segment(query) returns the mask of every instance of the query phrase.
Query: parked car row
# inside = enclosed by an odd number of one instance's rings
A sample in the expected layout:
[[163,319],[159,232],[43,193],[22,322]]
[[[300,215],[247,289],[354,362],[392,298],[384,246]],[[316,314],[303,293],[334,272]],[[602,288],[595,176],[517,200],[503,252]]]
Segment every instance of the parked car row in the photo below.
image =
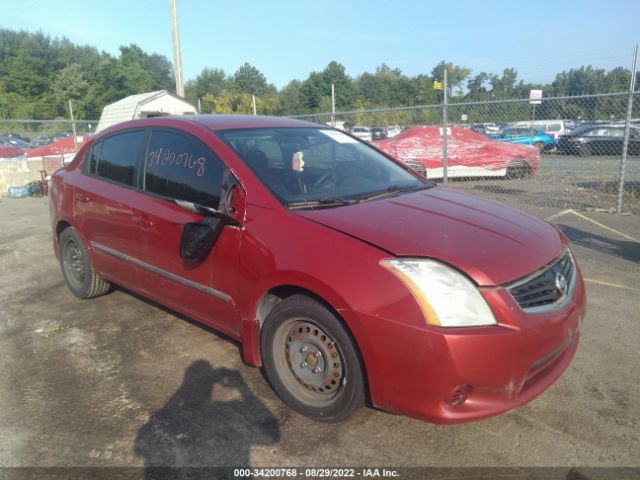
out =
[[[588,125],[580,127],[560,137],[555,147],[560,153],[583,156],[598,155],[617,155],[622,153],[625,130],[624,126],[618,124],[602,125]],[[628,155],[640,155],[640,128],[632,125],[629,130],[628,151]]]
[[[517,122],[505,125],[495,133],[490,133],[486,126],[495,124],[465,124],[457,126],[482,134],[491,139],[501,142],[535,146],[540,151],[553,151],[562,154],[585,156],[598,155],[618,155],[622,153],[625,134],[625,122],[580,122],[561,120],[538,120]],[[631,122],[628,149],[628,155],[640,155],[640,123]]]
[[85,136],[76,136],[74,141],[74,136],[63,136],[48,143],[40,146],[29,143],[21,139],[13,137],[0,137],[0,158],[37,157],[43,157],[53,155],[63,155],[66,157],[74,152],[76,152],[89,137]]
[[[497,141],[533,145],[541,151],[556,149],[557,153],[583,156],[600,155],[618,155],[622,153],[625,134],[625,123],[585,123],[570,130],[567,122],[560,120],[543,120],[532,122],[517,122],[508,126],[495,135],[488,135]],[[628,145],[628,155],[640,155],[640,127],[631,124]]]
[[0,145],[14,147],[24,151],[41,146],[47,145],[62,139],[73,136],[71,132],[60,132],[52,135],[42,135],[32,140],[32,139],[19,134],[13,133],[4,134],[0,135]]
[[404,130],[404,127],[397,125],[391,125],[386,127],[368,126],[354,126],[350,131],[351,134],[363,140],[368,141],[379,140],[396,136]]
[[547,150],[553,148],[555,142],[553,137],[541,130],[530,127],[516,126],[512,126],[503,129],[496,134],[490,135],[486,135],[490,138],[498,141],[503,142],[534,146],[540,151]]

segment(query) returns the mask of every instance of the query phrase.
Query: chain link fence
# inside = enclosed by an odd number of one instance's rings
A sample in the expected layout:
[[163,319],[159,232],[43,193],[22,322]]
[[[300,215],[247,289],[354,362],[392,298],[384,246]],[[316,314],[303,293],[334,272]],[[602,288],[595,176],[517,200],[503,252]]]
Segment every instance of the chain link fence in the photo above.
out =
[[0,196],[22,196],[46,193],[46,180],[52,173],[63,165],[65,160],[69,160],[92,133],[98,121],[73,121],[62,120],[0,120]]
[[[541,99],[540,104],[533,104],[527,99],[454,103],[422,106],[295,116],[299,118],[340,128],[368,141],[437,181],[447,183],[449,187],[468,191],[515,205],[530,205],[560,209],[623,211],[640,214],[640,94],[618,93]],[[628,115],[630,97],[633,101],[633,108]],[[625,142],[627,151],[623,157]]]
[[[633,108],[628,116],[629,93],[543,98],[540,104],[533,104],[527,99],[452,103],[400,108],[379,109],[296,116],[316,123],[332,125],[367,140],[428,176],[451,187],[490,197],[510,204],[566,209],[622,211],[640,214],[640,93],[632,94]],[[77,150],[79,142],[85,141],[95,128],[97,121],[60,120],[0,120],[0,196],[6,195],[10,187],[46,178]],[[626,142],[627,155],[622,154]]]

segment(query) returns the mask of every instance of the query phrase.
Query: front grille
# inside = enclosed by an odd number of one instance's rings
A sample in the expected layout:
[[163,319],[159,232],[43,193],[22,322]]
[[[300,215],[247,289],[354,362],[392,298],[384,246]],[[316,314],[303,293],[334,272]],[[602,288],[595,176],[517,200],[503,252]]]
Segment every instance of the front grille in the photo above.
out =
[[547,306],[559,303],[569,295],[574,282],[575,268],[569,250],[558,259],[547,266],[540,272],[536,273],[533,277],[529,277],[508,287],[509,292],[520,306],[524,310]]

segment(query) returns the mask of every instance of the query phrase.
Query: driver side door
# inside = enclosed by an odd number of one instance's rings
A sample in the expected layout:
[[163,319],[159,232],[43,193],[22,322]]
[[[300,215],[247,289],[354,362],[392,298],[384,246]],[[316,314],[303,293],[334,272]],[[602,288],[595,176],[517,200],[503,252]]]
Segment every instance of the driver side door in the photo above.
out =
[[176,200],[196,203],[217,209],[221,198],[226,167],[216,154],[198,139],[181,131],[165,129],[152,129],[140,171],[140,182],[143,193],[133,209],[134,236],[138,250],[135,257],[140,260],[139,273],[142,288],[149,297],[235,336],[240,329],[234,302],[237,282],[238,253],[240,244],[241,230],[238,226],[225,225],[213,247],[204,260],[195,263],[182,258],[180,253],[181,241],[185,223],[201,223],[205,217],[176,204]]

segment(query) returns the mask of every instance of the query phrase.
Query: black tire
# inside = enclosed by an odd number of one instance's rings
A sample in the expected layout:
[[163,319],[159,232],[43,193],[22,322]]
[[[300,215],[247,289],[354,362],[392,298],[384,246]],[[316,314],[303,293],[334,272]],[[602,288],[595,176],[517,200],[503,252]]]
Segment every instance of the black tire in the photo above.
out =
[[578,154],[580,157],[584,157],[592,155],[592,150],[590,146],[586,144],[581,144],[583,145],[580,145],[578,150]]
[[86,248],[76,230],[72,227],[68,227],[59,235],[59,252],[61,268],[67,285],[74,295],[82,299],[87,299],[96,297],[104,294],[108,292],[110,288],[110,284],[97,275],[92,265]]
[[542,152],[544,150],[545,146],[546,145],[542,142],[537,142],[533,145],[540,151],[538,152]]
[[304,295],[293,295],[275,306],[264,322],[261,337],[261,350],[265,373],[272,387],[285,403],[302,414],[315,420],[329,422],[342,422],[365,403],[365,389],[362,365],[353,341],[339,319],[328,309],[316,301]]
[[528,164],[523,160],[513,160],[508,166],[506,172],[506,179],[519,179],[527,177],[531,174],[531,170]]

